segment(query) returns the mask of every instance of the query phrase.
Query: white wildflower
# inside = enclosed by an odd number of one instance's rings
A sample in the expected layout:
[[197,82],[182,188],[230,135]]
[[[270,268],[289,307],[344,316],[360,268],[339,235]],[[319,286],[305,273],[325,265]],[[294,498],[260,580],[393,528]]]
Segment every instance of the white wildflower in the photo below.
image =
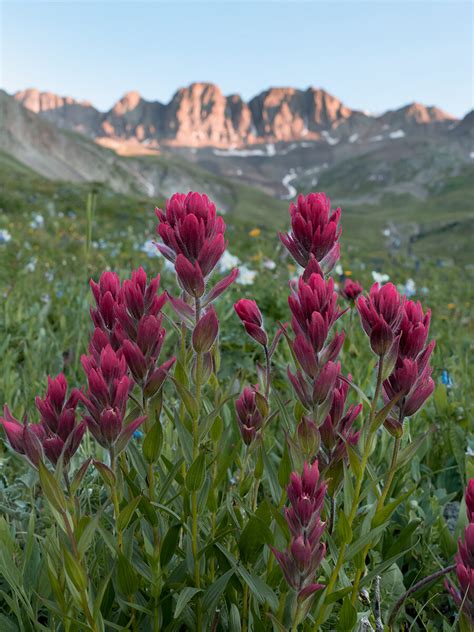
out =
[[239,267],[239,275],[236,280],[237,283],[241,285],[252,285],[257,274],[257,271],[249,269],[247,266],[243,265]]

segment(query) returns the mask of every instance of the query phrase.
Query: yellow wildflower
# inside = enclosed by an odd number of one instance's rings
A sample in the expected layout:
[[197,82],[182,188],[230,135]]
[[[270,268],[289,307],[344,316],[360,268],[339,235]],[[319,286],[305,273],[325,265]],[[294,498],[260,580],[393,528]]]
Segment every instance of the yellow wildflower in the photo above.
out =
[[261,229],[259,228],[254,228],[249,232],[249,236],[255,238],[261,235]]

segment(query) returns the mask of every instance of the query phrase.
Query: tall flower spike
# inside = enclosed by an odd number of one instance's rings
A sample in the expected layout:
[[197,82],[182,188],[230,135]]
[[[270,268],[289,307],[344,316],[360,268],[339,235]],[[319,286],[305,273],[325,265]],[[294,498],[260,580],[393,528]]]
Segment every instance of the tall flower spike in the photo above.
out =
[[326,546],[320,540],[326,525],[321,521],[320,517],[326,491],[326,483],[320,481],[318,464],[316,460],[311,466],[305,462],[302,476],[294,471],[291,475],[287,491],[291,506],[285,510],[285,515],[291,535],[291,539],[288,549],[283,552],[271,548],[282,570],[287,582],[298,594],[299,600],[303,600],[322,588],[322,585],[314,583],[314,577],[318,567],[325,554]]
[[469,523],[464,532],[464,541],[460,538],[458,542],[458,552],[455,557],[456,567],[455,571],[457,578],[458,586],[455,586],[451,581],[447,580],[445,586],[450,593],[457,607],[465,617],[470,625],[474,627],[474,504],[473,499],[474,479],[470,479],[466,492],[466,504],[468,513]]
[[385,422],[385,428],[395,436],[401,436],[403,432],[403,420],[417,412],[432,393],[434,389],[434,383],[431,377],[430,357],[435,346],[434,340],[426,345],[429,330],[430,318],[429,310],[424,314],[421,305],[412,301],[405,301],[403,305],[399,337],[398,354],[394,368],[389,377],[384,381],[383,388],[384,397],[386,402],[392,399],[398,394],[402,395],[392,410],[391,415]]
[[339,258],[340,251],[338,241],[342,230],[338,226],[341,212],[340,207],[332,213],[330,200],[325,193],[311,193],[307,196],[299,195],[296,205],[292,203],[289,209],[291,220],[291,232],[286,234],[280,233],[280,239],[291,255],[300,266],[307,268],[312,256],[318,262],[325,272],[329,272],[333,267]]

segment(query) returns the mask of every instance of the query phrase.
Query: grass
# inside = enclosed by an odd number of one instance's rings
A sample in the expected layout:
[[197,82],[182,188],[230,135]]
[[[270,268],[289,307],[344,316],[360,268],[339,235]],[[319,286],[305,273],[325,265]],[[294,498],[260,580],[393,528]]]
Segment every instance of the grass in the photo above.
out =
[[[474,476],[472,421],[473,373],[471,363],[474,328],[472,309],[474,281],[466,245],[473,220],[467,207],[473,188],[468,171],[448,181],[444,188],[422,203],[406,196],[390,196],[381,205],[343,209],[342,266],[346,275],[361,281],[368,289],[374,269],[388,274],[395,283],[403,284],[412,277],[418,290],[415,297],[433,309],[432,334],[437,340],[434,362],[435,396],[408,429],[413,439],[434,426],[437,432],[428,434],[420,452],[412,459],[398,485],[417,488],[409,500],[400,507],[382,545],[373,555],[390,557],[398,537],[406,538],[407,551],[384,574],[382,589],[387,608],[405,588],[452,559],[461,522],[452,533],[444,520],[451,502],[458,506],[466,477]],[[124,277],[141,264],[151,274],[162,268],[162,259],[151,258],[142,249],[144,243],[154,237],[155,220],[151,200],[143,196],[116,195],[103,185],[58,183],[44,179],[5,154],[0,154],[0,228],[9,231],[12,240],[0,245],[0,403],[9,402],[17,415],[34,414],[34,396],[45,389],[46,375],[65,370],[69,380],[78,385],[84,381],[78,358],[85,351],[90,327],[88,316],[89,295],[88,279],[111,267]],[[252,189],[212,176],[213,186],[221,185],[229,207],[226,218],[231,251],[258,274],[253,286],[236,286],[219,304],[220,319],[227,321],[222,340],[225,356],[220,375],[228,379],[241,376],[248,380],[254,367],[255,345],[243,338],[241,326],[233,316],[232,303],[239,296],[256,297],[270,329],[280,320],[287,319],[288,278],[297,272],[279,247],[275,229],[285,223],[285,206]],[[453,607],[439,584],[410,600],[407,611],[414,630],[446,630],[454,616]],[[18,476],[20,464],[0,445],[4,458],[1,468],[0,506],[9,514],[17,507],[20,528],[27,494]],[[369,382],[374,362],[369,353],[356,351],[362,338],[353,316],[344,315],[348,336],[342,359],[344,370],[359,376],[362,388]],[[406,257],[407,244],[398,250],[388,251],[381,234],[390,219],[403,228],[416,221],[422,232],[413,245],[414,256]],[[85,206],[92,189],[96,195],[96,207],[92,222],[92,243],[87,247],[88,220]],[[286,391],[285,367],[288,357],[278,359],[279,389]],[[174,289],[173,277],[164,271],[163,286]],[[382,456],[387,448],[386,434],[377,448]],[[449,390],[443,383],[443,373],[453,381]],[[274,271],[264,265],[266,259],[277,262]],[[410,533],[400,533],[403,524],[411,524]],[[249,231],[260,226],[260,234],[251,238]],[[41,214],[45,223],[35,222],[35,214]],[[178,157],[172,168],[182,168]],[[202,191],[208,182],[203,176]],[[192,168],[195,178],[200,172]]]

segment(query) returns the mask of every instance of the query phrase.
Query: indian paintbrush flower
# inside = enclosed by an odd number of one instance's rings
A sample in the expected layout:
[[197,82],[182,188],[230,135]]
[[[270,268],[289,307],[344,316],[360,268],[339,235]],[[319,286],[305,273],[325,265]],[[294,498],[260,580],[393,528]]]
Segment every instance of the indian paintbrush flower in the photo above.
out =
[[194,350],[198,353],[206,353],[210,351],[218,335],[219,325],[216,312],[214,307],[211,305],[197,323],[193,331],[192,340]]
[[316,460],[311,466],[305,461],[302,476],[295,472],[291,474],[287,491],[290,507],[285,508],[285,516],[291,535],[290,545],[283,553],[272,547],[273,552],[282,570],[288,584],[297,592],[300,599],[308,597],[324,586],[314,583],[314,577],[326,550],[325,544],[320,541],[326,524],[321,521],[321,514],[327,487],[326,483],[320,480],[318,464]]
[[[215,300],[238,276],[238,269],[234,270],[226,277],[220,281],[204,296],[207,281],[226,249],[227,243],[224,239],[226,226],[222,218],[216,215],[216,205],[204,194],[191,192],[186,195],[178,192],[167,201],[165,210],[155,209],[159,222],[157,231],[163,242],[155,244],[160,252],[175,265],[175,270],[181,287],[192,299],[202,299],[203,307]],[[173,308],[180,306],[172,302]],[[178,310],[178,315],[182,316],[182,310]]]
[[76,408],[79,398],[79,392],[75,389],[67,398],[67,382],[62,372],[54,379],[48,376],[48,388],[45,398],[36,397],[36,405],[41,417],[41,423],[28,424],[26,420],[22,423],[14,418],[7,405],[4,410],[4,417],[0,418],[0,422],[3,426],[10,444],[15,451],[26,456],[33,465],[37,467],[44,454],[52,464],[56,465],[62,454],[63,460],[63,466],[67,467],[71,458],[79,448],[85,429],[85,422],[77,423],[76,414]]
[[460,538],[458,541],[458,552],[455,558],[456,566],[455,570],[458,583],[458,587],[448,580],[446,582],[446,586],[459,610],[463,613],[469,624],[474,625],[474,504],[473,499],[474,479],[470,479],[465,496],[469,522],[468,526],[464,531],[464,541]]
[[299,195],[296,205],[291,203],[289,211],[291,218],[291,232],[286,234],[280,233],[280,239],[296,262],[305,269],[308,265],[312,256],[326,272],[330,271],[339,258],[339,245],[338,240],[342,231],[338,226],[341,212],[339,208],[335,211],[331,211],[331,205],[330,200],[325,193],[311,193],[307,196]]
[[239,427],[243,440],[246,445],[250,445],[255,438],[258,437],[268,414],[268,403],[265,397],[258,391],[257,387],[245,387],[235,404],[237,415],[237,419]]
[[158,249],[166,258],[175,263],[177,257],[181,255],[192,264],[198,263],[204,278],[208,277],[226,249],[227,244],[224,239],[226,226],[222,218],[216,215],[216,205],[204,194],[191,192],[186,195],[181,193],[174,194],[166,203],[166,210],[156,209],[156,213],[160,223],[157,230],[164,243],[157,244]]
[[341,296],[347,300],[353,302],[358,298],[360,294],[362,294],[363,290],[362,286],[357,282],[350,279],[346,279],[342,288],[340,291]]
[[240,299],[234,306],[235,311],[242,322],[248,334],[262,346],[266,347],[268,343],[267,335],[263,327],[263,319],[257,304],[254,300],[244,299]]
[[144,422],[145,417],[138,417],[125,427],[124,422],[128,397],[132,383],[127,374],[127,365],[124,355],[116,353],[108,344],[101,352],[99,362],[90,356],[82,356],[81,361],[88,380],[88,390],[86,394],[81,392],[79,396],[88,413],[84,417],[87,427],[99,444],[108,449],[114,449],[116,454],[126,446],[134,431]]
[[393,345],[398,343],[397,338],[404,312],[403,308],[405,300],[401,297],[396,288],[391,282],[381,287],[376,282],[371,288],[369,296],[358,297],[357,305],[364,331],[369,337],[372,350],[377,356],[384,356],[393,350]]

